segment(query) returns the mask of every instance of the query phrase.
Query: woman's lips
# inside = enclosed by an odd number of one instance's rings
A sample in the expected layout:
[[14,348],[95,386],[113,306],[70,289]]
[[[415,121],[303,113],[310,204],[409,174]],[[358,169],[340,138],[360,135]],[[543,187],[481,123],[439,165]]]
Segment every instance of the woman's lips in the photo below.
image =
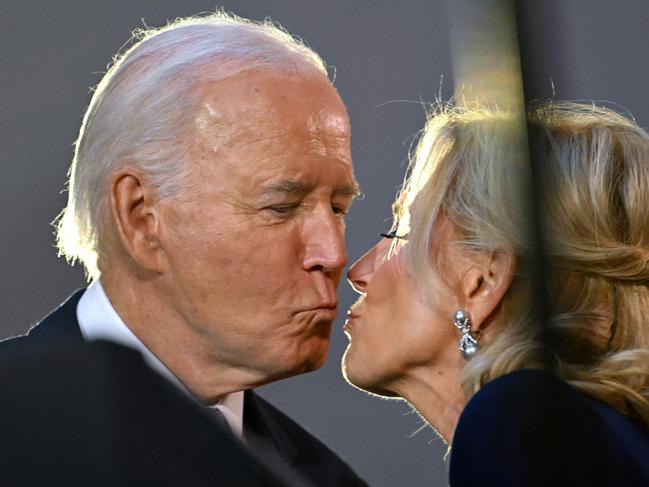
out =
[[359,316],[355,311],[354,313],[351,309],[347,311],[348,318],[347,316],[343,329],[345,331],[349,331],[352,325],[354,320],[358,318]]
[[361,296],[347,311],[347,319],[343,328],[347,333],[353,324],[353,322],[359,319],[361,315],[361,309],[363,306],[365,296]]

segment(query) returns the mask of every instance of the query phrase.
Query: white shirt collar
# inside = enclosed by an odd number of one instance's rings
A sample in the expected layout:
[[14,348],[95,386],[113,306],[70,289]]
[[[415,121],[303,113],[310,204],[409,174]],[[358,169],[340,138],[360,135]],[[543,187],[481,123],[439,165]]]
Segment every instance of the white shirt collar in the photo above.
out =
[[[119,316],[108,299],[99,280],[96,280],[88,287],[82,296],[77,306],[76,314],[83,337],[85,341],[107,340],[140,352],[149,367],[168,380],[189,397],[196,400],[193,396],[181,382],[144,344],[128,327]],[[222,412],[232,432],[239,438],[243,438],[243,406],[244,394],[242,390],[227,395],[216,405]]]

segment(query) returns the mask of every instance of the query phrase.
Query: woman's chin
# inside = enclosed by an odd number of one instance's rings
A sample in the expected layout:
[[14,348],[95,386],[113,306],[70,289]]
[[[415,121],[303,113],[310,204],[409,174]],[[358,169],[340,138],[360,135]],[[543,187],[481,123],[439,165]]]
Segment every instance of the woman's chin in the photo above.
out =
[[375,361],[365,361],[358,357],[350,343],[343,356],[341,365],[343,376],[349,384],[359,389],[377,396],[386,397],[399,397],[385,386],[385,381],[381,380],[377,373]]

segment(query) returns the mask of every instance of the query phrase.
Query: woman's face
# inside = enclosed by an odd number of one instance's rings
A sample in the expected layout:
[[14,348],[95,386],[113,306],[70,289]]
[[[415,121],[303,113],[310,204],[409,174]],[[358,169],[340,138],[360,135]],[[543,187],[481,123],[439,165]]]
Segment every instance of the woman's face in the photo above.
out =
[[[424,287],[411,276],[406,265],[407,241],[400,242],[395,251],[388,255],[391,239],[382,239],[355,263],[351,267],[348,273],[348,279],[354,288],[361,296],[348,312],[349,318],[344,328],[350,343],[343,359],[343,370],[348,381],[361,388],[377,394],[388,396],[400,395],[401,386],[419,372],[427,373],[447,374],[461,363],[458,347],[458,335],[453,324],[454,313],[459,308],[457,288],[460,275],[457,268],[453,270],[443,262],[458,262],[462,260],[455,247],[448,238],[448,230],[437,224],[439,242],[435,243],[442,254],[440,268],[436,269],[434,282]],[[428,261],[420,265],[431,265]]]

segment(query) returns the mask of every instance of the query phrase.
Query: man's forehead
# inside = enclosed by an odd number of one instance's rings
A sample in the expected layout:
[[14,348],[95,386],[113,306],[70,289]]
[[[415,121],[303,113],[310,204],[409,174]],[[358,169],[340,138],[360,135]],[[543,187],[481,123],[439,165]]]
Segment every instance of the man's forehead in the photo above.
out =
[[281,120],[284,124],[297,126],[309,130],[323,127],[342,136],[349,132],[349,122],[345,108],[332,85],[324,75],[306,77],[254,70],[241,73],[236,76],[218,81],[204,84],[200,89],[196,124],[199,129],[217,125],[225,133],[236,130],[246,132]]
[[216,164],[229,174],[229,178],[236,177],[238,186],[243,194],[287,194],[304,193],[328,186],[333,193],[354,195],[358,193],[351,162],[349,124],[344,105],[324,75],[317,79],[304,79],[273,73],[253,72],[215,83],[211,86],[212,92],[204,92],[196,121],[197,132],[195,141],[197,152],[208,165]]

